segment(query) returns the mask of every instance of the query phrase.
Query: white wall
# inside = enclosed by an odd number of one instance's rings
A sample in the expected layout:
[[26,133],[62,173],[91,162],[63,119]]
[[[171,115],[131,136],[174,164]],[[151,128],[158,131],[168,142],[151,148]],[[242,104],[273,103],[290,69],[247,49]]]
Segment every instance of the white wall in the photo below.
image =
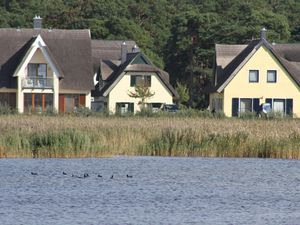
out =
[[58,111],[59,103],[59,80],[57,76],[55,75],[47,61],[41,51],[38,48],[30,60],[29,63],[46,63],[47,65],[47,77],[49,78],[53,78],[53,89],[41,89],[37,88],[33,89],[28,89],[30,88],[24,89],[22,87],[22,80],[27,77],[27,64],[24,68],[24,70],[20,70],[18,74],[17,73],[18,78],[18,82],[17,101],[17,106],[18,112],[23,113],[24,111],[24,93],[50,93],[54,95],[53,100],[54,108],[57,112]]
[[157,75],[156,73],[132,73],[128,74],[125,74],[112,90],[110,92],[108,98],[108,108],[111,113],[115,113],[116,109],[116,103],[121,102],[127,102],[134,103],[134,109],[135,113],[140,110],[140,105],[137,103],[140,102],[140,99],[133,98],[128,95],[130,91],[134,92],[134,87],[130,87],[130,79],[131,75],[151,75],[151,84],[150,91],[155,93],[154,96],[146,100],[147,103],[162,103],[171,104],[173,103],[173,99],[172,94],[168,89],[161,81]]

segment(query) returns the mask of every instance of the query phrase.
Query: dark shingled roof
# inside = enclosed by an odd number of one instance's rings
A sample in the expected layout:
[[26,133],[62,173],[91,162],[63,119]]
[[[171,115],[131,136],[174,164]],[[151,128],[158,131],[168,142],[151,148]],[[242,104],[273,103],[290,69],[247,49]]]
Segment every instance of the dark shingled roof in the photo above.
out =
[[268,48],[296,82],[300,87],[300,44],[278,44],[272,45],[264,39],[258,39],[252,41],[247,45],[223,45],[217,44],[215,49],[216,53],[216,64],[215,73],[217,82],[212,91],[221,92],[226,85],[234,76],[239,69],[247,62],[248,58],[252,56],[256,51],[259,47],[263,45]]
[[[91,45],[92,43],[92,52],[94,71],[95,73],[98,72],[100,65],[102,67],[107,65],[102,65],[102,61],[106,62],[111,61],[120,61],[121,59],[121,46],[124,41],[106,40],[92,40]],[[127,53],[131,53],[133,49],[136,44],[134,41],[126,40],[125,42],[127,46]],[[111,74],[103,74],[102,73],[104,81]],[[107,69],[109,70],[110,66],[109,64],[107,68],[103,68],[104,70]],[[118,67],[119,66],[121,62],[118,63]]]
[[50,56],[63,74],[61,74],[60,88],[63,89],[86,90],[90,90],[94,88],[93,83],[93,76],[91,50],[91,45],[90,30],[60,30],[52,29],[54,30],[42,29],[15,29],[9,28],[7,29],[0,29],[0,63],[1,67],[0,72],[0,87],[15,88],[16,86],[16,78],[12,77],[17,67],[29,49],[31,45],[37,36],[40,35],[47,46],[46,49],[49,52]]
[[[102,75],[101,76],[102,80],[106,81],[105,85],[99,92],[94,90],[93,95],[98,96],[102,96],[124,72],[152,72],[156,73],[161,80],[166,86],[170,91],[174,97],[178,97],[178,93],[176,91],[169,82],[169,74],[166,72],[154,66],[147,58],[143,53],[139,52],[132,52],[132,49],[136,42],[130,42],[126,41],[127,46],[127,51],[128,51],[126,60],[122,65],[120,60],[121,56],[121,41],[106,41],[92,40],[92,49],[94,60],[94,67],[95,71]],[[150,63],[148,64],[131,64],[134,60],[136,58],[141,55],[144,58]],[[109,47],[113,48],[112,49],[112,53],[109,52]],[[105,45],[106,42],[109,45]],[[109,56],[111,58],[109,61]],[[98,70],[100,66],[100,71]]]

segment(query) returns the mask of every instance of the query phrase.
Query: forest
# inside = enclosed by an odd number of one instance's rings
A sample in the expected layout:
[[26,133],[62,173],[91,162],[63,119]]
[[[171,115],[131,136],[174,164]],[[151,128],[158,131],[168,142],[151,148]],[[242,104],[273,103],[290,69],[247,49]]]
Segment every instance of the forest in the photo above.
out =
[[182,103],[194,108],[205,108],[207,103],[207,97],[205,89],[211,82],[215,43],[240,44],[245,44],[254,38],[258,38],[260,29],[264,26],[268,30],[267,37],[270,42],[282,43],[291,42],[300,42],[300,0],[166,0],[39,0],[1,0],[0,5],[0,28],[10,27],[31,28],[33,16],[40,15],[43,19],[43,27],[59,29],[90,29],[93,39],[134,40],[148,57],[159,67],[170,73],[172,84],[177,87],[181,95],[187,92],[181,100]]

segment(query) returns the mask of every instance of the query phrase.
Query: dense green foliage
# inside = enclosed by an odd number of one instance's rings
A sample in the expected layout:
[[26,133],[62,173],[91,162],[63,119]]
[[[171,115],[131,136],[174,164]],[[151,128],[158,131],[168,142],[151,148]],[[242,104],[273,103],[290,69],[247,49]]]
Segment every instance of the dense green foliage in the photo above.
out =
[[268,40],[278,42],[295,42],[300,41],[300,0],[253,0],[249,1],[229,0],[109,0],[2,0],[0,4],[0,27],[31,27],[33,15],[37,14],[44,18],[44,27],[76,29],[81,28],[90,28],[93,38],[110,39],[131,39],[136,41],[141,48],[155,64],[167,70],[171,75],[171,80],[174,85],[178,81],[188,84],[190,98],[188,104],[194,107],[205,108],[205,95],[201,95],[204,91],[204,87],[208,85],[213,64],[214,43],[246,43],[253,38],[258,37],[260,29],[265,26],[268,30]]

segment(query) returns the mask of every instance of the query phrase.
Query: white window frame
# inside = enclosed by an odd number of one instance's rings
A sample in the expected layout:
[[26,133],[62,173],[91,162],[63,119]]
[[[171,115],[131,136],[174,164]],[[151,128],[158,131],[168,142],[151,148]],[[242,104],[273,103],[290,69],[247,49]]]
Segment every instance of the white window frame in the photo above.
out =
[[[277,83],[277,79],[278,81],[277,77],[279,77],[277,75],[277,73],[278,75],[277,70],[267,70],[267,83]],[[275,72],[275,81],[269,81],[269,75],[268,77],[269,73],[270,72]]]
[[[250,71],[249,69],[248,78],[249,83],[259,83],[259,70],[251,69]],[[256,72],[256,80],[251,80],[251,75],[250,77],[251,72]]]

